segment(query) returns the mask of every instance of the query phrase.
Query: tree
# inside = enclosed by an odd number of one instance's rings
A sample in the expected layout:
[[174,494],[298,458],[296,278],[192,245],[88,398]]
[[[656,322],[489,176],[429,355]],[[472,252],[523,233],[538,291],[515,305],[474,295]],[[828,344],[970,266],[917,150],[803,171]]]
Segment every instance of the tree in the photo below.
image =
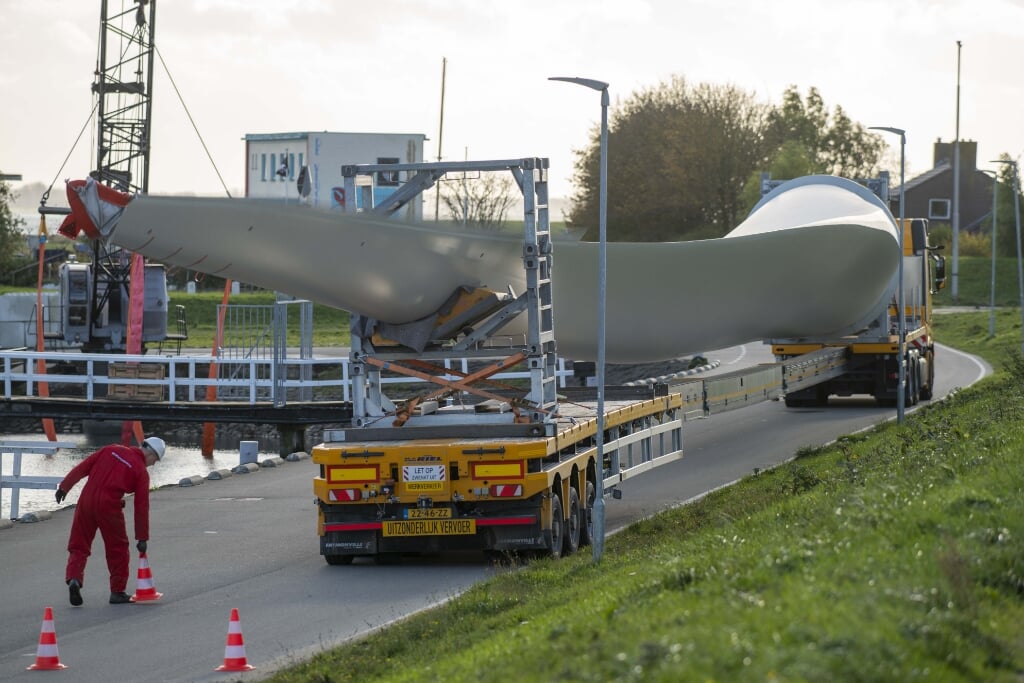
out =
[[[735,87],[706,84],[691,86],[681,77],[675,77],[669,82],[635,94],[612,113],[608,138],[608,169],[607,230],[609,240],[658,241],[720,236],[734,226],[741,211],[738,194],[752,171],[766,163],[768,149],[765,145],[769,108]],[[589,147],[575,151],[573,208],[568,218],[572,224],[587,227],[586,239],[595,239],[598,230],[599,192],[600,130],[593,130]]]
[[441,199],[450,216],[458,223],[493,230],[499,230],[504,226],[507,212],[515,202],[512,180],[507,176],[501,176],[495,173],[484,173],[478,177],[454,179],[441,186]]
[[25,237],[20,229],[25,225],[25,221],[14,214],[11,208],[15,198],[9,184],[0,180],[0,272],[9,273],[13,271],[16,264],[20,264],[19,253],[25,245]]
[[883,138],[850,119],[841,106],[836,106],[830,116],[818,89],[811,87],[803,101],[796,86],[790,86],[784,91],[781,106],[775,108],[771,113],[770,135],[777,154],[787,146],[795,144],[802,147],[809,166],[802,175],[812,173],[836,175],[849,178],[864,178],[877,176],[879,159],[887,146]]

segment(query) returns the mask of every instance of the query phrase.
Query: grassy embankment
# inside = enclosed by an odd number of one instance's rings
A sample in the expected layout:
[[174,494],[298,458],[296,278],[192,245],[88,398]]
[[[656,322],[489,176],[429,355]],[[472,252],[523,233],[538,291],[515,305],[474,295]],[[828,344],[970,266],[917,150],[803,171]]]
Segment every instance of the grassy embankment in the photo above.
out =
[[[999,312],[995,339],[988,339],[988,312],[942,315],[936,325],[941,342],[987,358],[998,374],[937,404],[908,415],[902,428],[890,423],[823,448],[804,448],[793,461],[769,472],[753,473],[739,484],[643,522],[609,539],[601,563],[593,564],[589,551],[557,561],[540,560],[482,583],[448,603],[269,678],[276,683],[300,681],[549,680],[614,681],[1020,681],[1024,671],[1024,449],[1024,364],[1019,355],[1021,335],[1019,309]],[[962,280],[961,303],[970,286]]]

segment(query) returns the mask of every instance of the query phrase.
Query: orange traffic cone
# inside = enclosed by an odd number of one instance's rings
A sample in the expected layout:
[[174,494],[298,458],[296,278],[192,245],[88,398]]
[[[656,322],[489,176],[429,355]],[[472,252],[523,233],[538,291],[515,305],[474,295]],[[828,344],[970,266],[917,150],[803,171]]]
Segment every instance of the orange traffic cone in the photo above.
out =
[[237,608],[232,608],[230,618],[226,642],[224,662],[216,671],[247,671],[256,668],[247,662],[239,617]]
[[68,668],[60,662],[53,618],[52,608],[48,606],[45,610],[38,644],[36,660],[34,664],[28,667],[27,670],[58,670]]
[[153,583],[151,570],[145,553],[140,553],[137,583],[137,588],[135,593],[130,599],[131,602],[155,601],[160,599],[163,594],[156,591]]

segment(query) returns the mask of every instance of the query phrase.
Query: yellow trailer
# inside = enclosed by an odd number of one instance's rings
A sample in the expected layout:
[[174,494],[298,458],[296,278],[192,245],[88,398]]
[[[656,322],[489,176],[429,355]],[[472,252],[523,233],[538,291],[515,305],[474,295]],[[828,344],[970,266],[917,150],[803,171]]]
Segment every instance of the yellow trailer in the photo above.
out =
[[[378,556],[395,553],[471,550],[506,552],[537,551],[555,557],[574,552],[594,539],[592,511],[595,497],[625,478],[682,455],[682,424],[687,410],[699,410],[703,399],[699,388],[656,396],[606,401],[602,461],[598,464],[596,406],[592,401],[560,403],[558,415],[546,425],[488,423],[487,413],[466,414],[466,408],[439,409],[431,430],[445,435],[435,436],[404,427],[329,430],[312,455],[320,470],[313,487],[317,498],[320,551],[329,564],[348,564],[357,556]],[[633,391],[655,393],[654,386]]]

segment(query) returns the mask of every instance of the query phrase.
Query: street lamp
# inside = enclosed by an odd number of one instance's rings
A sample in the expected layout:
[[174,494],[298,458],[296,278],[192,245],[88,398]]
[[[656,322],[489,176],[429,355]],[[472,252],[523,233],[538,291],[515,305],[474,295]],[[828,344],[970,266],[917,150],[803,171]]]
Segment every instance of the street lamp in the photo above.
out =
[[992,224],[991,237],[992,246],[991,253],[991,273],[990,296],[990,313],[989,338],[995,337],[995,301],[997,240],[997,204],[998,174],[994,171],[981,169],[983,173],[991,175],[993,179]]
[[902,424],[904,419],[905,403],[906,364],[905,359],[905,313],[904,290],[904,237],[905,205],[905,151],[906,135],[905,130],[893,127],[871,127],[872,130],[878,130],[888,132],[899,136],[901,147],[901,161],[899,210],[900,216],[898,231],[899,257],[898,270],[898,292],[897,299],[898,305],[897,326],[899,355],[898,362],[897,423]]
[[609,104],[608,83],[592,79],[576,77],[550,77],[549,80],[569,82],[601,92],[600,173],[599,178],[599,284],[598,317],[598,345],[596,369],[597,377],[597,443],[595,477],[595,502],[591,512],[593,529],[593,558],[595,562],[599,561],[603,552],[605,529],[604,474],[604,438],[605,348],[605,318],[607,279],[606,266],[607,237],[606,233],[607,211],[607,112]]
[[1020,181],[1018,164],[1015,160],[1001,159],[994,162],[1011,166],[1013,173],[1013,180],[1011,184],[1011,188],[1014,194],[1014,203],[1016,238],[1016,244],[1019,290],[1019,300],[1021,308],[1022,328],[1022,355],[1024,355],[1024,265],[1022,265],[1022,256],[1021,233],[1019,200],[1020,190]]

